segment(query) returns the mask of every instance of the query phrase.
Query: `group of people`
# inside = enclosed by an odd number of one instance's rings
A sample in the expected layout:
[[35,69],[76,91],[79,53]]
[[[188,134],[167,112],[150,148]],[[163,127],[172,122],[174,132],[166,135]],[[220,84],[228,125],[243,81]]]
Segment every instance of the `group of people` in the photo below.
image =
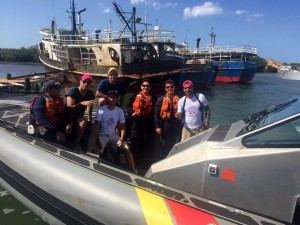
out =
[[[108,72],[108,78],[100,81],[95,93],[90,89],[94,78],[88,74],[83,74],[78,87],[73,87],[67,90],[63,99],[60,92],[61,88],[60,83],[50,79],[45,85],[45,94],[34,98],[30,105],[30,124],[34,127],[35,135],[48,141],[65,145],[77,151],[91,152],[102,155],[106,151],[118,152],[118,148],[125,153],[127,161],[132,170],[137,173],[136,165],[143,161],[153,162],[154,142],[155,137],[159,137],[159,159],[165,158],[176,143],[183,141],[209,128],[210,111],[207,100],[203,94],[194,92],[194,86],[191,80],[186,80],[183,84],[184,96],[180,98],[176,93],[175,82],[169,79],[165,81],[165,94],[157,98],[151,91],[151,81],[147,79],[142,80],[139,92],[132,95],[128,102],[127,107],[128,117],[125,121],[124,106],[124,97],[126,89],[123,83],[118,80],[118,71],[114,68],[110,68]],[[94,122],[92,116],[95,97],[99,98],[97,102],[98,107]],[[82,140],[85,135],[86,144],[83,149]],[[130,147],[125,141],[127,137],[130,141]],[[130,129],[127,128],[130,123]],[[125,133],[129,131],[130,135]]]

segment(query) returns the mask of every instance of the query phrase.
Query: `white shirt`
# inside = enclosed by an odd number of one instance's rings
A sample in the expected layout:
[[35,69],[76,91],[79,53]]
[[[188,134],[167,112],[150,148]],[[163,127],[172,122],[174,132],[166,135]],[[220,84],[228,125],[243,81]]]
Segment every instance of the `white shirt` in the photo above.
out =
[[198,98],[202,104],[203,108],[208,105],[207,99],[206,99],[204,95],[200,93],[195,93],[195,95],[190,99],[185,96],[180,99],[178,103],[178,110],[176,110],[180,113],[183,113],[183,109],[184,99],[186,99],[184,109],[184,126],[190,129],[197,129],[202,126],[203,122],[202,119],[202,115],[203,111],[200,110],[200,104],[196,97],[194,96],[197,94]]
[[126,123],[125,122],[125,118],[124,113],[122,109],[116,106],[115,109],[112,110],[108,109],[107,105],[104,105],[100,107],[96,113],[95,120],[100,122],[100,128],[99,133],[102,134],[112,134],[116,132],[117,131],[115,131],[118,124]]

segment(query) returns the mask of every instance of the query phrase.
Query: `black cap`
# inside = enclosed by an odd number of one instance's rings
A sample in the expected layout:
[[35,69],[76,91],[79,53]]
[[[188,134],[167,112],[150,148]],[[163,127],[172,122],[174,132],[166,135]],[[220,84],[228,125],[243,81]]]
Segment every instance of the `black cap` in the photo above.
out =
[[107,95],[108,96],[112,94],[115,94],[113,95],[118,96],[118,92],[113,90],[112,90],[108,92]]
[[61,87],[60,83],[54,80],[50,80],[46,82],[45,85],[45,90],[53,88],[60,88]]

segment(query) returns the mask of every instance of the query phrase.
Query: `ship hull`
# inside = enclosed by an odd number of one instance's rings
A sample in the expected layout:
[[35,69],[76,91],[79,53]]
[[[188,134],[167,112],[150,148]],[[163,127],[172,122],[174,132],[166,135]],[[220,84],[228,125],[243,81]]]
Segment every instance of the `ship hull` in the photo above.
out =
[[215,80],[215,82],[228,83],[246,83],[250,82],[253,78],[256,72],[257,66],[256,68],[256,63],[255,63],[251,61],[227,61],[223,62],[219,61],[215,61],[214,64],[218,67],[218,71]]

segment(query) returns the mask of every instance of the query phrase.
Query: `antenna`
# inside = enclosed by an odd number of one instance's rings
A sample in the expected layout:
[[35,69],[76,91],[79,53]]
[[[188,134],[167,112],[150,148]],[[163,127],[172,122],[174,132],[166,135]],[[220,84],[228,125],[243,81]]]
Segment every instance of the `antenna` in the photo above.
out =
[[54,14],[53,20],[56,24],[56,18],[54,6],[54,0],[52,0],[53,16]]

